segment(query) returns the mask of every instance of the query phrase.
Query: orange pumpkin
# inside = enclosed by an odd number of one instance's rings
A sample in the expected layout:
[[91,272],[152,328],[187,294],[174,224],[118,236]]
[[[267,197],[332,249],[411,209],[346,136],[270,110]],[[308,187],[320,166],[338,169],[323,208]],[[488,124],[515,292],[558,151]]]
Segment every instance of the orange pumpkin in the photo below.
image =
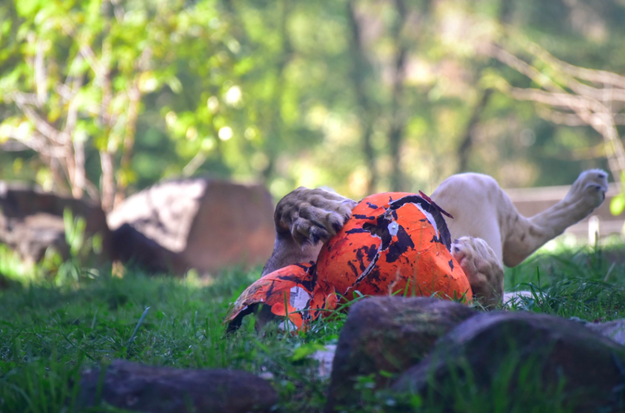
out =
[[291,265],[277,270],[262,277],[249,286],[237,299],[231,311],[225,320],[229,325],[228,329],[233,330],[239,327],[243,317],[255,310],[255,306],[259,304],[269,306],[272,314],[288,318],[292,324],[293,329],[300,329],[311,320],[318,318],[323,309],[331,309],[335,308],[337,300],[334,290],[328,291],[317,289],[318,293],[313,298],[313,290],[315,290],[317,277],[315,262],[310,262]]
[[403,193],[383,193],[367,197],[354,208],[351,217],[343,228],[323,246],[317,260],[318,286],[326,284],[334,286],[337,292],[350,300],[355,290],[365,295],[376,295],[401,294],[427,296],[434,294],[450,299],[464,297],[468,300],[472,300],[472,292],[466,275],[449,251],[451,241],[450,234],[442,215],[443,211],[425,196]]
[[426,196],[407,193],[381,193],[364,198],[354,209],[350,218],[341,230],[323,246],[316,263],[290,265],[266,275],[255,282],[242,293],[226,321],[231,329],[238,327],[243,317],[253,311],[254,305],[261,304],[269,306],[272,313],[278,316],[286,316],[297,329],[305,328],[310,321],[327,314],[327,310],[336,309],[340,295],[349,301],[357,290],[363,295],[387,295],[391,294],[427,296],[435,294],[443,298],[456,299],[464,297],[469,302],[472,298],[472,292],[467,277],[449,251],[451,240],[441,209]]

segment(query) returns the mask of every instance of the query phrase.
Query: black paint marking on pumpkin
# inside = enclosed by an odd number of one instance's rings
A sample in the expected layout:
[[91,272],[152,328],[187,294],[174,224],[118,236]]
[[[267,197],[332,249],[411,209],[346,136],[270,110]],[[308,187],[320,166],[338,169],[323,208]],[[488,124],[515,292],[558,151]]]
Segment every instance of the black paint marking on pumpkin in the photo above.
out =
[[378,209],[378,206],[369,202],[367,202],[367,205],[372,209]]
[[267,297],[269,297],[274,294],[273,293],[275,282],[275,280],[273,280],[270,285],[269,289],[268,289],[266,294],[264,295]]
[[372,272],[375,267],[376,264],[380,257],[380,253],[381,247],[380,248],[375,255],[373,260],[369,263],[369,265],[359,276],[354,284],[355,285],[365,278],[366,277]]
[[308,281],[301,281],[301,285],[306,289],[312,294],[312,293],[315,288],[317,283],[318,275],[316,269],[316,265],[315,268],[310,267],[312,268],[310,269],[313,271],[308,273],[312,275],[312,278]]
[[[368,283],[368,287],[375,289],[374,294],[375,295],[383,293],[386,293],[386,291],[382,291],[379,286],[379,285],[383,284],[384,280],[382,280],[379,268],[375,267],[369,273],[366,277]],[[362,277],[355,283],[351,287],[352,290],[359,290],[359,284],[364,281],[365,277]]]
[[304,309],[300,312],[302,319],[302,324],[303,326],[307,324],[307,323],[311,321],[312,317],[310,313],[310,303],[311,305],[312,298],[310,298],[307,302]]
[[444,245],[443,241],[438,237],[435,236],[437,235],[433,235],[433,237],[430,241],[430,243],[440,243]]
[[375,244],[371,244],[367,252],[367,257],[369,262],[371,262],[375,257],[375,256],[378,252],[377,247]]
[[348,264],[354,273],[355,277],[358,278],[359,272],[354,264],[350,261],[348,261]]
[[451,270],[453,273],[454,268],[453,261],[452,258],[450,261],[449,259],[449,263],[448,261]]
[[347,233],[345,234],[363,233],[367,233],[368,231],[363,228],[354,228],[345,232]]
[[296,275],[283,275],[276,277],[277,278],[273,281],[275,282],[275,280],[288,281],[298,283],[298,284],[301,283],[302,279],[302,278]]
[[369,216],[362,214],[355,214],[352,216],[356,219],[370,220],[374,220],[376,218],[373,216]]
[[393,220],[388,218],[384,214],[380,214],[376,219],[376,223],[370,223],[368,222],[363,224],[363,229],[369,232],[373,235],[379,237],[382,241],[381,250],[386,249],[390,243],[392,239],[392,237],[388,230],[388,226]]
[[316,263],[313,261],[309,261],[307,264],[303,263],[299,263],[293,264],[303,269],[307,272],[315,267],[316,267]]
[[375,293],[379,295],[382,291],[379,286],[383,283],[383,281],[380,276],[380,272],[378,268],[377,268],[373,271],[372,271],[368,278],[371,282],[369,283],[371,287],[372,287],[376,290]]
[[403,254],[410,248],[414,249],[415,246],[409,234],[405,230],[402,226],[399,226],[397,234],[397,241],[393,242],[389,245],[388,250],[386,257],[386,261],[390,263],[395,262]]
[[419,195],[441,212],[444,215],[449,217],[450,218],[454,219],[454,217],[450,214],[444,210],[437,204],[428,196],[421,191],[419,191]]
[[451,236],[442,213],[442,209],[418,195],[409,195],[392,202],[387,209],[393,211],[408,203],[412,203],[418,205],[426,212],[432,215],[435,221],[438,230],[440,234],[441,243],[449,250],[451,245]]
[[359,263],[360,269],[360,271],[365,271],[368,265],[368,262],[366,265],[364,261],[365,253],[364,249],[367,247],[362,247],[356,250],[356,257]]
[[373,260],[378,252],[378,247],[374,244],[369,245],[371,246],[363,245],[359,249],[355,250],[357,260],[359,261],[360,271],[364,271],[372,260]]

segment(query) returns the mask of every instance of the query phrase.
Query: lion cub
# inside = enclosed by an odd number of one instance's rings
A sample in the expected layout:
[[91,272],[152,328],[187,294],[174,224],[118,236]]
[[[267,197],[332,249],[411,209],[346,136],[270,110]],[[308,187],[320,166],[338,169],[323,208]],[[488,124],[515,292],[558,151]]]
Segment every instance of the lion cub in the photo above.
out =
[[[503,298],[503,265],[515,267],[548,241],[563,233],[566,228],[585,218],[604,201],[608,185],[606,172],[596,169],[583,172],[571,187],[564,199],[545,211],[529,218],[520,215],[507,195],[492,177],[474,172],[454,175],[447,179],[432,193],[431,198],[443,209],[453,215],[454,219],[446,219],[453,241],[451,253],[461,266],[469,279],[474,295],[483,306],[491,306],[501,303]],[[300,187],[285,196],[277,205],[274,216],[276,231],[274,250],[263,271],[263,275],[290,264],[316,260],[323,243],[336,234],[350,216],[356,202],[326,189],[309,189]]]

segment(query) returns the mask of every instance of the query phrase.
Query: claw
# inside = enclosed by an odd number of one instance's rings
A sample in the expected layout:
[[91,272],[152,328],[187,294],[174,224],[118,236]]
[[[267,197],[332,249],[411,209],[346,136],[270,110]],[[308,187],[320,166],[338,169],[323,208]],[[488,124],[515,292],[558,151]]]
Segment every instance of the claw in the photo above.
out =
[[306,247],[311,246],[313,245],[310,239],[305,237],[301,243],[299,243],[302,250],[303,251]]

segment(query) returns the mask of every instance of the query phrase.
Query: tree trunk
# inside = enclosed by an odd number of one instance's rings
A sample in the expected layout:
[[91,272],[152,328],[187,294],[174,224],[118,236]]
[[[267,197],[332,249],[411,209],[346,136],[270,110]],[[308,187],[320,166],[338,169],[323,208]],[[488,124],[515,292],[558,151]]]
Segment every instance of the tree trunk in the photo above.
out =
[[[485,108],[487,107],[493,92],[490,88],[481,91],[480,95],[468,121],[465,128],[464,134],[460,140],[460,144],[458,150],[458,172],[466,172],[468,169],[468,161],[473,145],[473,138],[475,135],[475,131],[479,123],[480,117]],[[499,23],[508,24],[512,15],[512,7],[511,0],[501,0],[498,16]]]
[[114,179],[114,167],[112,154],[107,150],[102,150],[100,153],[101,167],[102,171],[101,190],[102,209],[107,213],[113,209],[114,205],[115,186]]
[[466,172],[468,169],[468,161],[473,144],[473,138],[481,115],[488,103],[492,94],[492,89],[486,89],[481,91],[481,95],[477,103],[474,107],[470,118],[468,122],[463,136],[460,141],[458,152],[459,165],[458,166],[458,172]]
[[[129,105],[127,113],[126,128],[123,143],[123,152],[120,164],[120,174],[126,175],[130,169],[135,140],[136,128],[141,98],[141,93],[138,86],[138,80],[139,74],[128,94],[129,98]],[[116,192],[114,198],[114,205],[117,205],[123,201],[125,197],[125,191],[128,184],[127,176],[121,176],[117,183]]]
[[388,136],[392,167],[390,185],[392,191],[401,191],[404,187],[401,164],[401,147],[406,124],[406,119],[403,99],[405,70],[405,63],[408,51],[402,36],[402,32],[406,21],[408,12],[405,5],[404,0],[395,0],[397,19],[393,31],[394,46],[396,50],[394,58],[393,75],[393,84],[391,106],[391,124]]
[[282,143],[282,135],[284,124],[281,114],[281,110],[284,85],[284,70],[292,58],[293,49],[289,37],[287,25],[288,21],[290,4],[289,0],[281,0],[280,33],[282,44],[281,52],[276,67],[276,74],[270,116],[270,121],[265,148],[268,159],[267,165],[262,172],[262,177],[264,182],[268,182],[273,175],[278,155],[281,149]]
[[367,167],[370,172],[367,184],[367,194],[374,193],[377,182],[377,178],[376,155],[372,143],[373,125],[375,121],[371,103],[366,88],[368,75],[371,71],[371,65],[367,58],[362,46],[361,31],[359,22],[355,13],[355,8],[354,1],[350,0],[347,4],[347,14],[349,22],[350,32],[350,46],[351,68],[350,77],[356,100],[356,104],[359,108],[358,113],[360,123],[362,131],[362,139],[363,151]]

